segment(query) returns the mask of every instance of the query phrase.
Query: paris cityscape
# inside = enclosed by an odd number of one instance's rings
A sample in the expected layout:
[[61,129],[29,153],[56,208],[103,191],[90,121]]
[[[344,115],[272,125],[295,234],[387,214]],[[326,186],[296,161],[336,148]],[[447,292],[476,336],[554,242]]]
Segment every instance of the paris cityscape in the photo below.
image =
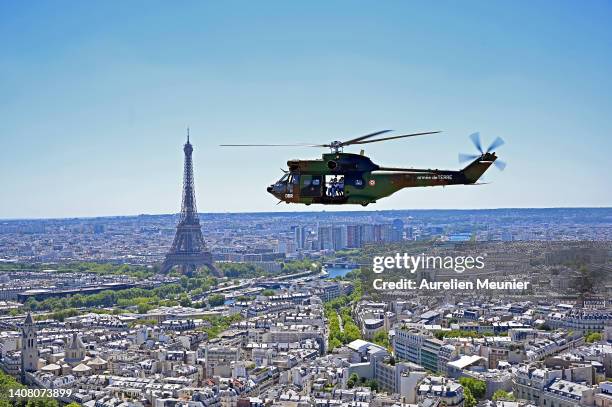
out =
[[0,0],[0,257],[0,407],[612,407],[612,159],[612,1],[488,1],[300,1]]
[[[197,213],[191,142],[184,144],[184,169],[181,213],[174,215],[0,221],[0,366],[7,391],[2,403],[70,403],[87,407],[320,406],[462,406],[489,405],[514,406],[609,406],[612,401],[612,267],[611,258],[612,208],[588,208],[331,212]],[[455,283],[459,275],[441,266],[416,271],[412,279],[436,281],[447,289],[405,291],[390,289],[378,290],[372,282],[372,258],[400,252],[437,254],[481,253],[478,274],[466,273],[462,285]],[[474,278],[525,280],[519,288],[473,290]],[[409,273],[395,270],[396,277],[408,281]]]

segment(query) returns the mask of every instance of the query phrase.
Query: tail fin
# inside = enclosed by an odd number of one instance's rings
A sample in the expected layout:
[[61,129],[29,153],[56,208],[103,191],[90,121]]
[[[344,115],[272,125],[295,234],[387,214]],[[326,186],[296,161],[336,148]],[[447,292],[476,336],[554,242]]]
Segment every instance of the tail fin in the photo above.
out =
[[493,163],[497,158],[494,153],[486,153],[476,159],[460,171],[466,177],[466,183],[471,184],[475,183]]

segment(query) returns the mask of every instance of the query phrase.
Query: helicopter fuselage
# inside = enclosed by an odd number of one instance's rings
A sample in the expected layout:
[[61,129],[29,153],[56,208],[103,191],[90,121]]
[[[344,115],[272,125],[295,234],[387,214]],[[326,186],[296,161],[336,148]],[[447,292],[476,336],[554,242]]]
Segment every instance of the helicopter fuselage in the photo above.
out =
[[389,196],[403,188],[417,187],[474,184],[496,159],[495,153],[484,153],[464,168],[460,170],[419,169],[382,167],[372,162],[370,158],[360,154],[334,152],[323,155],[321,160],[291,160],[287,162],[288,170],[280,180],[268,187],[267,191],[280,200],[289,203],[337,205],[342,204],[359,204],[365,206],[382,198]]

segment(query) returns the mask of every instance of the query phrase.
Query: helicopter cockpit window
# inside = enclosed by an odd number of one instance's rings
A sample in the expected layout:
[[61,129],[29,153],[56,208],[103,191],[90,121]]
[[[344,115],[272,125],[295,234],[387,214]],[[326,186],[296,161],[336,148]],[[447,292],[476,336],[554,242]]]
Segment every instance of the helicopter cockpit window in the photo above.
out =
[[299,175],[290,174],[287,182],[288,186],[288,191],[289,193],[293,193],[294,191],[294,185],[299,185]]
[[344,175],[325,175],[326,196],[333,198],[341,197],[344,196]]
[[276,193],[285,193],[285,192],[287,188],[287,181],[289,177],[289,174],[285,174],[274,184],[273,189]]
[[308,175],[306,175],[302,177],[302,182],[304,187],[316,187],[320,186],[321,182],[320,178],[313,178]]

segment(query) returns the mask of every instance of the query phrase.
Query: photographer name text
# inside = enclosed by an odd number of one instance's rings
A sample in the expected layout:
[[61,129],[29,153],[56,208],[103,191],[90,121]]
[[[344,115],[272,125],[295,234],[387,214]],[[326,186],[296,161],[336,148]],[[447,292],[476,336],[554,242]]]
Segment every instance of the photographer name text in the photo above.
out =
[[[420,270],[426,269],[445,270],[451,270],[459,274],[472,270],[479,271],[484,269],[486,255],[474,256],[432,256],[423,254],[415,255],[397,253],[393,256],[374,256],[372,264],[372,271],[377,275],[389,270],[403,271],[413,274]],[[372,282],[373,288],[377,290],[525,290],[529,287],[530,281],[520,281],[516,279],[500,281],[495,281],[488,278],[477,278],[473,281],[456,279],[449,279],[445,281],[432,281],[425,279],[418,281],[414,279],[402,278],[390,281],[380,278],[375,278]]]
[[392,281],[386,281],[382,279],[374,279],[372,284],[374,289],[379,290],[524,290],[528,288],[530,281],[518,281],[515,279],[508,281],[493,281],[489,279],[483,279],[477,278],[475,282],[452,279],[448,281],[431,281],[424,279],[417,283],[417,280],[403,279]]

